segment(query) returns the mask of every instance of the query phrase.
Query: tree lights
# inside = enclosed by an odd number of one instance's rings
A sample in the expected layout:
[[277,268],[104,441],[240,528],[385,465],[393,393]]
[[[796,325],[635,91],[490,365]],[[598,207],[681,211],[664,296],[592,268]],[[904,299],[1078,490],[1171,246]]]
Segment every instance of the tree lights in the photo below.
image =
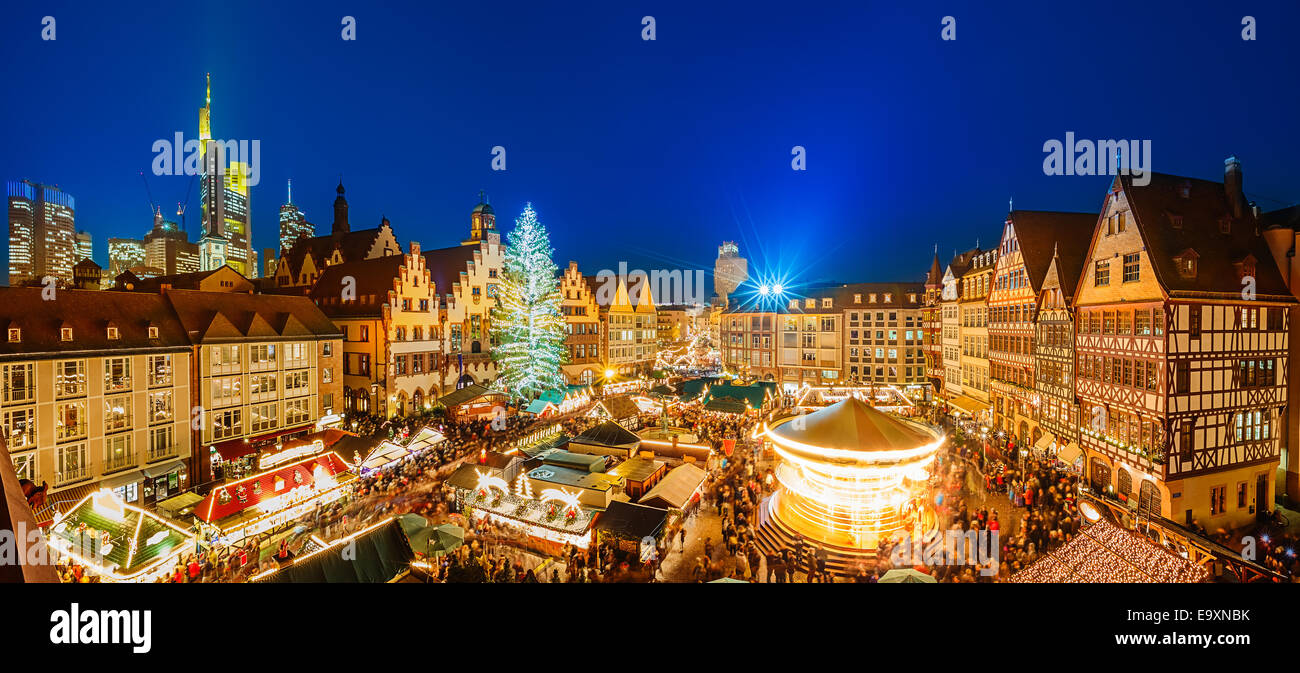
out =
[[561,369],[566,357],[564,319],[560,310],[562,300],[548,235],[529,203],[508,237],[501,283],[498,290],[498,306],[492,310],[492,331],[499,344],[491,350],[500,373],[500,381],[514,398],[530,399],[545,391],[563,388],[565,381]]

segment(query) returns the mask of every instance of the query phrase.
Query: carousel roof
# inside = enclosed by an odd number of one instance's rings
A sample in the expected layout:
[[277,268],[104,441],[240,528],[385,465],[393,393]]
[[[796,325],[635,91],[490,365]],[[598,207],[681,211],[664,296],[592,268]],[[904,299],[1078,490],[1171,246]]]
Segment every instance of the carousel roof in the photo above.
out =
[[771,433],[781,439],[826,449],[869,452],[913,449],[933,443],[939,439],[938,435],[919,425],[875,409],[855,397],[849,397],[841,401],[808,414],[803,419],[802,428],[796,428],[796,416],[771,429]]

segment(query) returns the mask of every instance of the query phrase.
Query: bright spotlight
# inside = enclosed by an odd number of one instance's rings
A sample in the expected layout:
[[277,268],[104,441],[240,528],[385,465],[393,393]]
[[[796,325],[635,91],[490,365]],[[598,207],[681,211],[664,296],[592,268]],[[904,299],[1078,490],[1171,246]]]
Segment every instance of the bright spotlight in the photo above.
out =
[[778,284],[774,285],[772,289],[773,294],[779,295],[782,294],[784,289],[782,285],[778,283]]
[[760,286],[759,291],[760,295],[767,296],[771,293],[771,289],[768,285],[764,284]]

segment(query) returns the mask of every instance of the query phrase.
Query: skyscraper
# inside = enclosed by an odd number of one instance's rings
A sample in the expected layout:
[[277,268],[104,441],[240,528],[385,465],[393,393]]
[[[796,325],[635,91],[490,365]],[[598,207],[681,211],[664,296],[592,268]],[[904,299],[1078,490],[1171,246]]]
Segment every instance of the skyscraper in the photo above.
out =
[[163,219],[160,211],[156,211],[152,230],[143,238],[144,265],[160,269],[165,276],[200,271],[198,245],[190,241],[185,231],[174,222]]
[[146,254],[144,242],[138,239],[110,238],[108,242],[109,256],[109,275],[113,278],[125,271],[137,267],[144,266],[146,262]]
[[728,296],[748,278],[747,271],[747,260],[739,256],[738,247],[734,242],[726,241],[718,249],[718,256],[715,262],[714,283],[714,290],[720,301],[725,304]]
[[93,250],[92,235],[87,231],[76,231],[76,248],[75,257],[76,261],[93,257]]
[[232,141],[226,142],[213,140],[211,130],[211,87],[209,74],[205,104],[200,108],[199,133],[202,174],[200,185],[202,220],[202,234],[198,245],[201,270],[211,270],[227,264],[246,277],[257,277],[256,258],[251,246],[251,224],[247,164],[240,160],[227,160],[227,149],[238,146]]
[[72,268],[76,261],[75,202],[73,197],[57,188],[23,180],[9,182],[7,186],[10,230],[10,256],[9,285],[17,285],[31,279],[52,276],[68,283],[73,280]]
[[291,249],[301,238],[312,238],[315,234],[314,225],[306,220],[305,216],[292,201],[292,185],[290,180],[288,184],[287,202],[280,207],[279,221],[280,225],[280,249],[285,250]]

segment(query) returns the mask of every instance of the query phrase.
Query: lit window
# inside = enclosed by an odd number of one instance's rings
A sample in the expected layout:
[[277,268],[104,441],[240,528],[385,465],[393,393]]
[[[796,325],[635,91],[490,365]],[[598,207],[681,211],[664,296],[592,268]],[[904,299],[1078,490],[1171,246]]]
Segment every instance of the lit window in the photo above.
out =
[[117,327],[107,327],[107,338],[110,340],[117,340],[119,337],[119,332]]
[[8,330],[8,342],[17,342],[21,341],[21,329],[17,328],[12,328]]
[[73,329],[69,327],[65,327],[60,329],[60,337],[62,341],[71,341],[73,338]]

